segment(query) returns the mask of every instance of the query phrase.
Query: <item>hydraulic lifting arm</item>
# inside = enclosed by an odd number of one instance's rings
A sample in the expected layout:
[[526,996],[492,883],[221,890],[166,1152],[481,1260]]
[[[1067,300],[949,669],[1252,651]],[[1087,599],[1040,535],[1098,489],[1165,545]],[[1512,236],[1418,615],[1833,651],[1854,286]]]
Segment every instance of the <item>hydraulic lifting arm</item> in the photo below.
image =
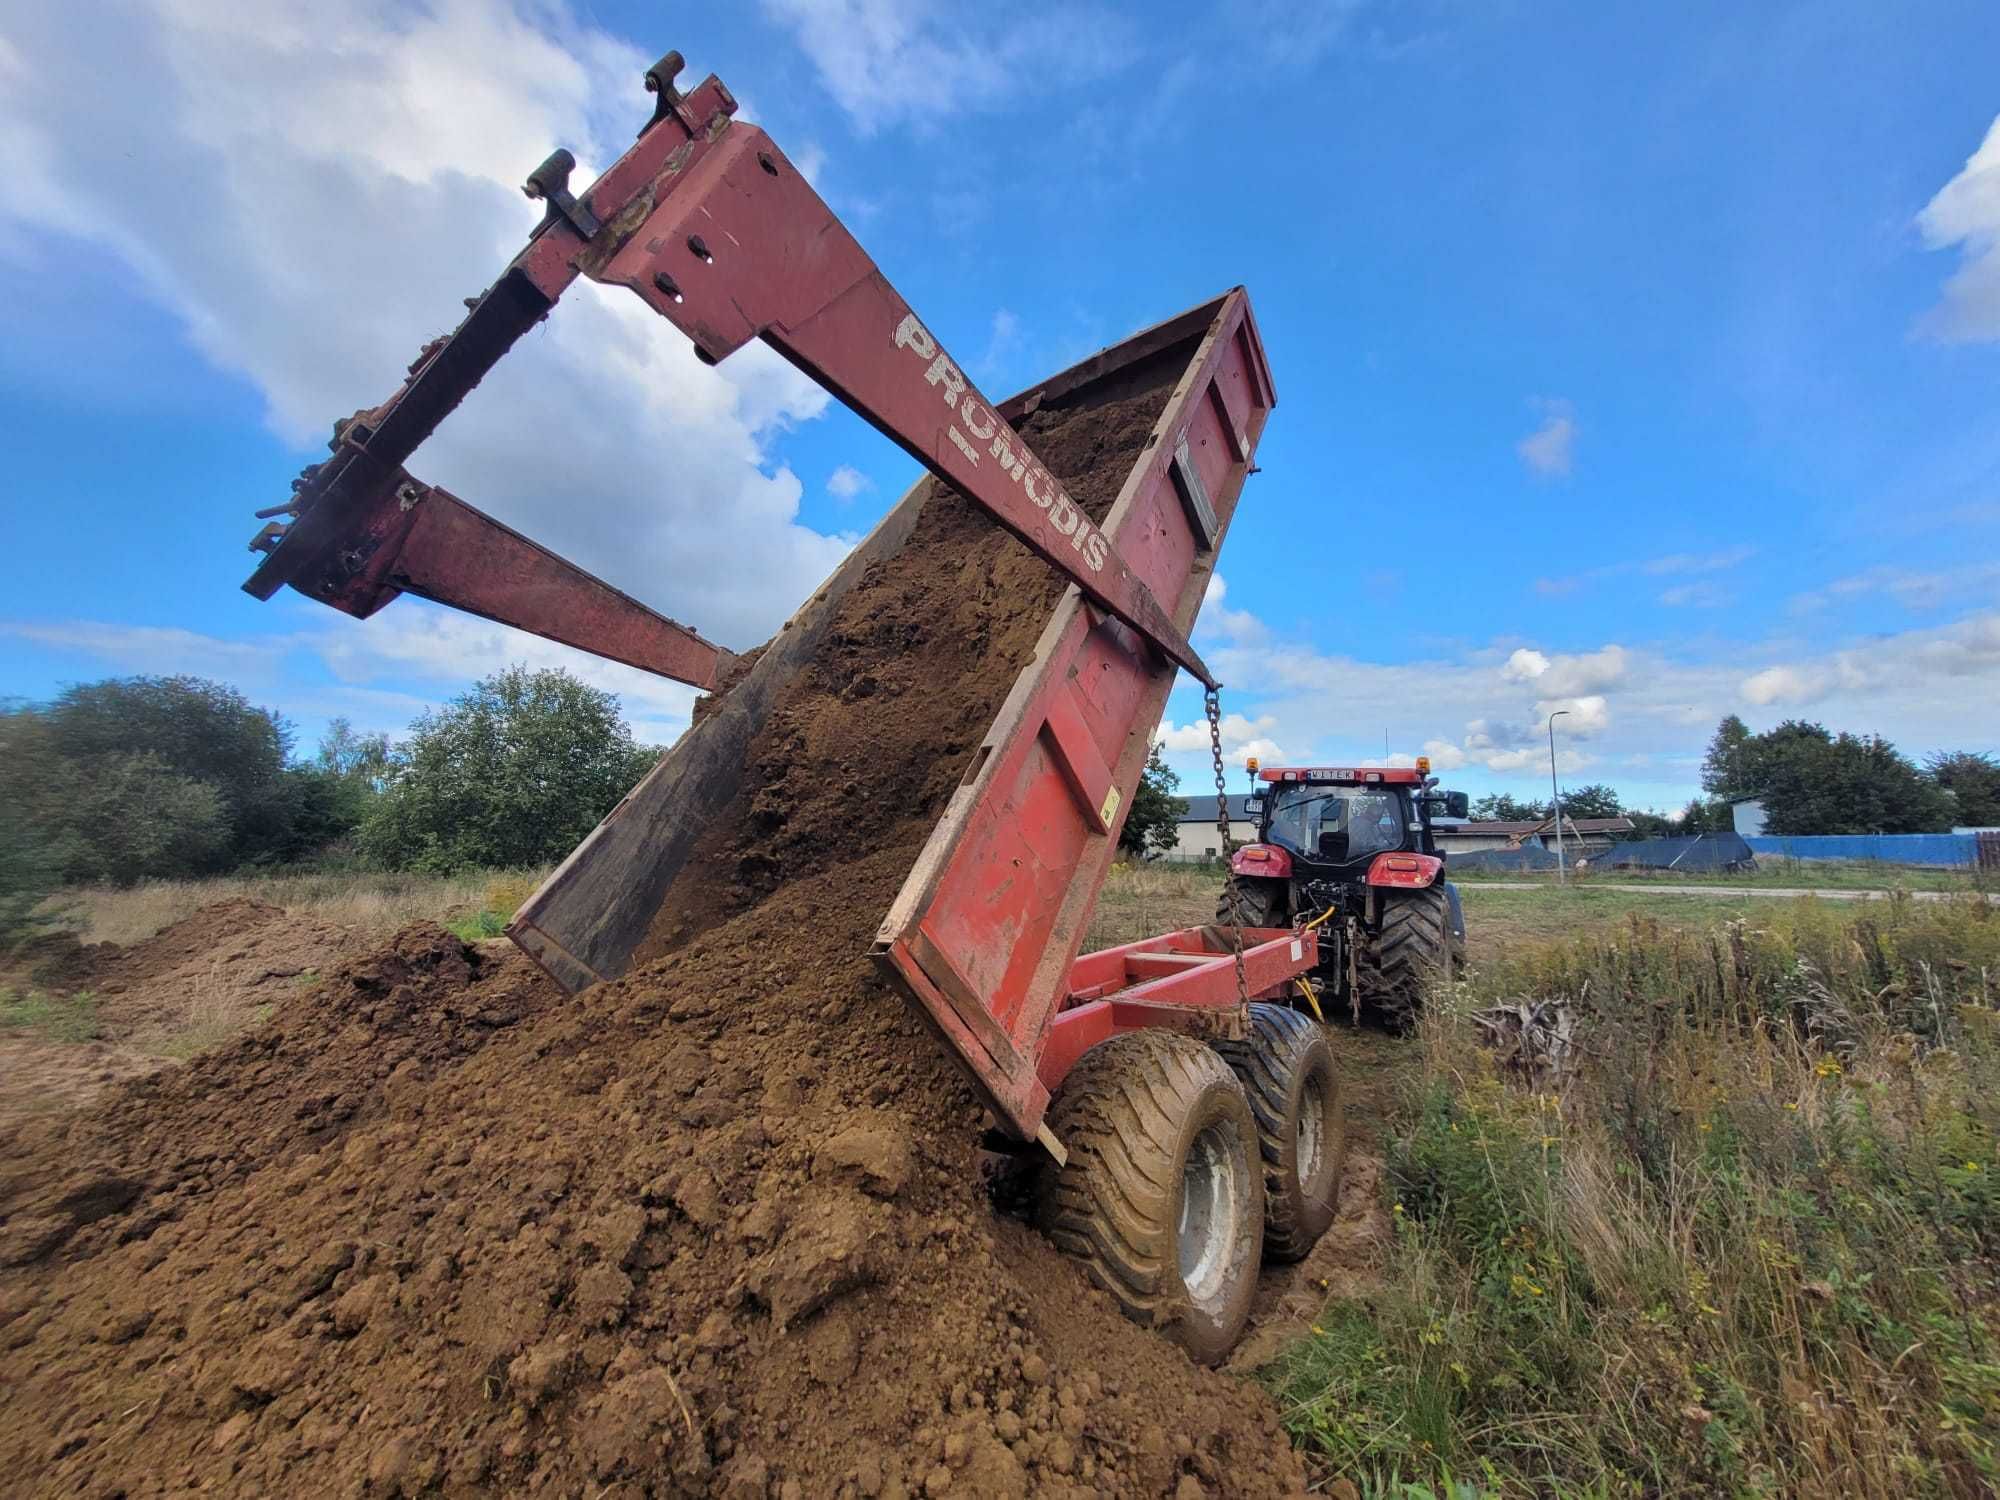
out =
[[[685,96],[673,86],[683,60],[671,52],[645,76],[658,105],[635,144],[579,196],[568,189],[574,159],[558,150],[530,177],[525,190],[548,210],[529,242],[451,334],[425,347],[395,395],[338,427],[329,459],[304,471],[291,502],[260,514],[294,519],[268,525],[250,545],[267,554],[244,587],[264,599],[284,584],[364,619],[401,592],[415,593],[674,679],[708,688],[730,654],[403,469],[411,454],[579,276],[627,287],[694,341],[697,356],[712,364],[761,337],[1078,584],[1085,595],[1208,686],[1214,680],[1154,595],[925,327],[806,180],[761,130],[734,121],[735,99],[714,75]],[[1185,500],[1199,536],[1212,548],[1216,521],[1197,483]]]

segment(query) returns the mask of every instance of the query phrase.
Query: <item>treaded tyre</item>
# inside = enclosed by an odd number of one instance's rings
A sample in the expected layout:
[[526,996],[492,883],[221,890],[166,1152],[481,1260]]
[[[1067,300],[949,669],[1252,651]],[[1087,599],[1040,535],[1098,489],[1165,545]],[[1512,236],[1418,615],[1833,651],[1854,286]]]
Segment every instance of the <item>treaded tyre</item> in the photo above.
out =
[[1323,1028],[1302,1013],[1276,1004],[1252,1003],[1247,1036],[1240,1042],[1217,1042],[1216,1049],[1243,1082],[1258,1132],[1265,1190],[1264,1258],[1285,1264],[1303,1259],[1336,1217],[1346,1154],[1344,1101],[1331,1048]]
[[1285,882],[1271,879],[1239,876],[1233,873],[1227,877],[1217,902],[1216,921],[1219,925],[1269,928],[1287,926]]
[[1362,944],[1355,958],[1360,1000],[1378,1009],[1394,1025],[1409,1025],[1421,1010],[1426,985],[1452,975],[1448,897],[1439,885],[1386,897],[1380,932]]
[[1190,1038],[1158,1028],[1113,1037],[1092,1049],[1070,1070],[1047,1121],[1068,1152],[1067,1166],[1045,1165],[1038,1186],[1037,1218],[1054,1243],[1079,1260],[1091,1281],[1111,1295],[1129,1319],[1167,1334],[1201,1364],[1213,1365],[1228,1355],[1247,1321],[1256,1285],[1265,1204],[1256,1125],[1242,1084],[1217,1052]]

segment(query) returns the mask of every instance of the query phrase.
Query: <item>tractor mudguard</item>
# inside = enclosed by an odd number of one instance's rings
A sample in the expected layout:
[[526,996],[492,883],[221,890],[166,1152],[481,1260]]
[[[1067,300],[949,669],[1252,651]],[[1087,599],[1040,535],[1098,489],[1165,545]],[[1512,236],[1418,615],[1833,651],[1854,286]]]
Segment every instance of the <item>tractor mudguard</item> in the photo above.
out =
[[1463,945],[1466,934],[1462,903],[1458,886],[1449,881],[1444,881],[1443,888],[1448,902],[1448,921],[1451,936],[1455,942]]

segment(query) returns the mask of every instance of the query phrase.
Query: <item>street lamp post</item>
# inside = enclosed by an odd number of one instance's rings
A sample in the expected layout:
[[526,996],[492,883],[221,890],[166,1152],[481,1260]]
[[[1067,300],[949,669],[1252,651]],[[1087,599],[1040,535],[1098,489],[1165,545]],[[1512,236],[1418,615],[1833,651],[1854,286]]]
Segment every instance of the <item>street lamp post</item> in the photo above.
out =
[[1554,719],[1570,712],[1569,710],[1556,710],[1550,714],[1548,727],[1550,756],[1553,817],[1555,826],[1560,885],[1566,886],[1567,868],[1563,848],[1560,795],[1557,780],[1554,732]]

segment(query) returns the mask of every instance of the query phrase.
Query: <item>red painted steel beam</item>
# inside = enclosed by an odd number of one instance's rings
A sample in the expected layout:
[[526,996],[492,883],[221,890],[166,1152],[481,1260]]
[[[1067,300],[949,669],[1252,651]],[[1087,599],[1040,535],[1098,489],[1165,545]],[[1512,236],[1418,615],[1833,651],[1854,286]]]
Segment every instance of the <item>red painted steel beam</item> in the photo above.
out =
[[251,545],[270,554],[244,587],[263,599],[288,582],[317,598],[336,595],[369,564],[367,522],[394,492],[403,463],[519,337],[548,311],[579,275],[628,287],[694,340],[698,354],[713,363],[760,336],[965,495],[1176,664],[1212,686],[1213,678],[1154,594],[924,326],[819,196],[762,131],[732,121],[736,101],[714,76],[686,97],[675,92],[676,53],[647,75],[663,104],[633,147],[578,197],[569,196],[567,153],[554,155],[530,180],[530,192],[552,205],[540,230],[453,334],[426,347],[397,395],[339,430],[331,459],[302,475],[290,526],[269,527]]

